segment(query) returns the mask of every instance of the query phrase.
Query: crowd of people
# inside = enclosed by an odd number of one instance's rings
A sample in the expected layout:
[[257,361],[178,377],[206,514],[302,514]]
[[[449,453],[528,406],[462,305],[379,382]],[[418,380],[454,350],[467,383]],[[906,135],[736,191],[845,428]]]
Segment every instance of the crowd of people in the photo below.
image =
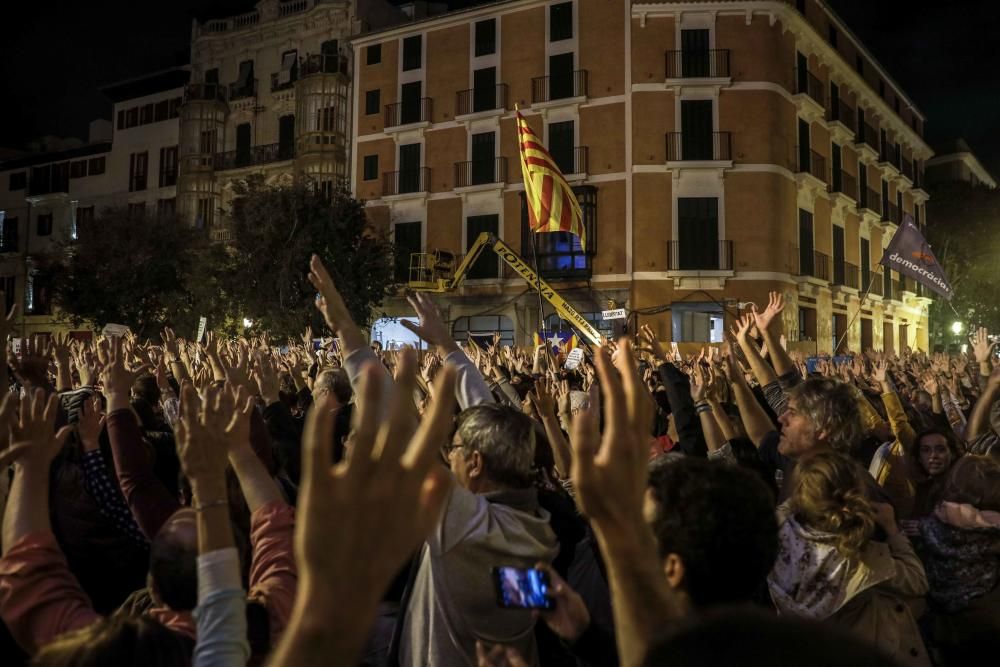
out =
[[[182,340],[167,328],[155,343],[127,335],[90,341],[27,339],[0,369],[0,386],[11,387],[0,405],[0,500],[3,504],[0,569],[0,664],[52,666],[401,665],[405,666],[942,665],[994,664],[1000,638],[1000,371],[988,332],[975,332],[969,355],[863,352],[816,363],[784,349],[781,294],[736,321],[729,342],[685,359],[648,329],[590,350],[576,366],[544,347],[523,350],[494,341],[458,343],[428,296],[410,297],[419,323],[404,322],[429,348],[382,351],[353,321],[325,267],[314,257],[309,270],[331,341],[315,351],[311,332],[287,346],[258,338]],[[14,314],[0,322],[0,339],[9,340]],[[518,590],[519,571],[528,571],[531,591]]]

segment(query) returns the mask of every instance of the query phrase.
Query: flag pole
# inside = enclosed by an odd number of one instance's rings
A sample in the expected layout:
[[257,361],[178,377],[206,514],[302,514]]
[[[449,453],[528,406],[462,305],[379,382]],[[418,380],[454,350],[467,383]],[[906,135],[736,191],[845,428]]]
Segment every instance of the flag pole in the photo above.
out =
[[542,336],[543,344],[547,346],[547,342],[545,338],[546,332],[543,303],[540,287],[540,277],[537,259],[536,238],[537,231],[531,230],[529,224],[529,232],[531,240],[532,256],[534,266],[535,278],[535,285],[538,302],[538,312],[540,329]]
[[855,322],[860,314],[866,300],[869,295],[875,280],[877,276],[881,275],[884,270],[884,265],[879,264],[878,271],[871,276],[868,286],[864,293],[860,298],[858,311],[854,315],[848,324],[843,334],[838,341],[833,351],[835,357],[838,350]]

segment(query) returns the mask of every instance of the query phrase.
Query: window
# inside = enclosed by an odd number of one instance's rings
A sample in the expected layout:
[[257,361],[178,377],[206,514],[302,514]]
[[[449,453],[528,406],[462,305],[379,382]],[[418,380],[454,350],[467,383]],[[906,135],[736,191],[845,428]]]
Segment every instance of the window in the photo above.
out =
[[278,150],[280,160],[293,158],[295,154],[295,114],[287,114],[279,117]]
[[88,229],[91,228],[94,220],[94,209],[93,205],[88,207],[79,207],[76,211],[75,230],[76,234],[74,238],[78,238],[82,232],[87,233]]
[[117,113],[116,129],[120,130],[125,128],[125,111],[120,109]]
[[164,198],[157,201],[157,216],[168,218],[174,216],[176,211],[176,198]]
[[475,185],[497,182],[495,164],[496,143],[494,131],[471,134],[471,145],[470,184]]
[[147,185],[148,159],[148,152],[144,151],[140,153],[133,153],[130,155],[129,188],[129,192],[145,190]]
[[539,273],[546,278],[586,278],[591,275],[593,258],[596,254],[597,248],[596,220],[597,210],[597,190],[595,186],[585,185],[573,187],[573,191],[581,207],[586,241],[586,249],[582,248],[576,235],[565,232],[536,233],[531,231],[527,204],[523,194],[521,194],[521,220],[522,254],[526,257],[532,257],[532,240],[537,258]]
[[423,106],[421,99],[422,91],[422,81],[416,81],[403,84],[400,89],[399,123],[402,125],[430,120],[429,118],[424,117]]
[[719,200],[714,197],[702,197],[692,198],[682,197],[677,200],[678,207],[677,234],[677,256],[671,258],[670,266],[679,270],[720,270],[720,254],[718,208]]
[[798,171],[802,173],[809,173],[811,164],[811,150],[810,127],[809,122],[799,118],[798,123],[799,130],[798,137],[799,166]]
[[236,125],[236,136],[235,134],[236,144],[235,150],[236,156],[236,167],[245,166],[251,164],[251,148],[252,130],[251,123],[241,123]]
[[214,222],[214,211],[215,209],[212,198],[202,198],[198,200],[198,206],[196,220],[196,228],[203,229],[212,227]]
[[681,100],[681,153],[680,158],[684,160],[709,160],[718,159],[713,153],[713,100]]
[[236,99],[250,97],[255,94],[254,63],[252,59],[239,62],[237,79],[230,89],[230,94],[231,98]]
[[4,310],[4,314],[8,314],[13,307],[16,299],[16,276],[5,276],[0,279],[0,290],[4,295],[5,299]]
[[[842,150],[840,145],[833,143],[831,146],[831,182],[833,192],[844,192],[843,176],[842,169]],[[856,197],[856,193],[848,193],[847,194]]]
[[373,155],[368,155],[364,156],[363,171],[365,181],[370,181],[378,178],[378,154]]
[[421,237],[422,231],[420,221],[395,224],[393,228],[394,260],[394,278],[397,283],[404,283],[409,281],[409,268],[411,254],[420,253],[422,249]]
[[550,154],[563,174],[576,173],[575,160],[575,121],[571,120],[557,123],[549,123],[548,128],[548,149]]
[[130,219],[139,219],[145,216],[145,202],[134,202],[132,203],[128,203],[127,208],[127,214]]
[[69,186],[69,172],[70,163],[66,162],[52,165],[51,192],[68,192]]
[[180,113],[180,108],[183,102],[182,97],[177,97],[170,100],[169,99],[168,116],[171,119],[179,117]]
[[365,111],[366,115],[371,115],[378,114],[380,110],[380,89],[366,91],[365,98]]
[[381,44],[375,44],[373,45],[369,45],[366,49],[366,64],[369,65],[381,64]]
[[496,67],[479,68],[473,71],[473,112],[480,112],[500,108],[501,103],[498,99],[496,79]]
[[169,100],[162,100],[154,105],[154,122],[159,122],[167,119],[169,112]]
[[549,9],[550,37],[550,41],[554,42],[566,39],[571,39],[573,36],[573,2],[564,2],[555,5],[551,5]]
[[167,187],[176,185],[178,170],[178,146],[164,147],[160,149],[159,160],[159,187]]
[[496,19],[489,19],[487,20],[479,21],[475,23],[475,57],[493,54],[496,52]]
[[87,160],[79,160],[71,163],[70,170],[70,178],[79,178],[87,176]]
[[204,74],[204,83],[209,84],[219,84],[219,70],[216,66],[216,68],[211,68],[206,70]]
[[19,251],[19,239],[18,230],[19,232],[18,217],[0,216],[2,219],[2,226],[0,226],[0,253],[15,253]]
[[336,110],[334,106],[330,106],[319,109],[317,119],[317,130],[324,132],[334,132],[336,115]]
[[836,27],[832,23],[828,27],[828,40],[831,46],[836,49],[838,45],[838,40],[839,32]]
[[799,275],[811,276],[816,276],[815,256],[813,249],[814,238],[813,235],[813,213],[799,209]]
[[52,234],[53,224],[53,215],[49,213],[47,214],[39,214],[36,219],[36,234],[39,236],[48,236]]
[[489,316],[465,316],[457,318],[454,323],[452,329],[453,338],[459,341],[467,341],[470,337],[484,346],[491,343],[494,333],[501,333],[501,345],[514,345],[514,325],[511,319],[506,316],[487,315]]
[[153,122],[154,114],[154,106],[151,102],[141,107],[140,112],[140,124],[145,125]]
[[[499,216],[495,214],[470,216],[466,220],[466,251],[469,250],[483,232],[495,235],[499,233]],[[483,252],[468,270],[467,279],[495,279],[499,277],[499,259],[494,252]]]
[[51,306],[51,278],[48,274],[40,272],[28,274],[26,289],[27,310],[33,314],[40,315],[50,314]]
[[103,174],[105,171],[105,157],[91,158],[88,162],[88,174],[90,176]]
[[49,194],[51,191],[52,168],[50,164],[37,167],[33,167],[31,171],[31,176],[28,189],[28,195]]
[[871,261],[870,240],[865,238],[860,238],[860,255],[861,289],[867,289],[871,278]]
[[200,135],[199,152],[203,154],[213,154],[215,150],[217,138],[217,134],[215,130],[203,130]]
[[[834,225],[832,231],[833,269],[833,283],[839,285],[844,285],[848,284],[845,280],[845,232],[844,227],[838,225]],[[854,285],[847,285],[852,286],[857,287]]]
[[[616,327],[616,323],[624,323],[624,320],[604,320],[601,311],[591,312],[577,312],[599,333],[609,339],[616,339],[616,328],[619,335],[622,331]],[[550,335],[555,332],[564,332],[573,330],[573,323],[564,320],[556,313],[550,313],[546,318],[546,330]]]
[[403,58],[402,67],[403,71],[408,71],[422,68],[422,35],[408,37],[403,40]]
[[858,74],[860,74],[863,78],[865,75],[865,64],[862,55],[858,54],[856,57],[855,68]]
[[283,89],[288,87],[298,78],[298,57],[296,48],[282,53],[280,66],[280,70],[277,74],[276,81],[277,86],[272,86],[272,89]]
[[725,341],[724,322],[724,308],[717,302],[705,302],[674,303],[671,308],[672,340],[678,342],[721,342]]
[[27,184],[27,172],[17,172],[9,174],[9,191],[15,191],[24,190]]
[[125,118],[125,128],[131,128],[137,126],[139,117],[138,110],[137,106],[126,111]]

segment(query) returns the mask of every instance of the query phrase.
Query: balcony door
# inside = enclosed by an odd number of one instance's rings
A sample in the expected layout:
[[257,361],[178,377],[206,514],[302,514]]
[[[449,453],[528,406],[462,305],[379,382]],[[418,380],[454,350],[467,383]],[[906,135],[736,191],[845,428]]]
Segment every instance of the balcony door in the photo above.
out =
[[[472,216],[467,217],[467,229],[466,252],[475,243],[481,233],[486,232],[495,235],[499,233],[499,220],[496,214]],[[499,257],[488,249],[484,250],[468,270],[467,279],[494,279],[499,277]]]
[[549,57],[549,99],[553,100],[574,97],[574,53],[565,53]]
[[575,120],[548,124],[548,151],[563,174],[575,173],[576,169],[574,164],[575,132]]
[[419,192],[421,184],[420,179],[421,173],[420,169],[421,165],[421,143],[401,145],[399,148],[399,156],[398,193],[404,193]]
[[800,209],[799,214],[799,274],[808,276],[815,275],[814,255],[813,244],[814,240],[813,219],[813,213]]
[[421,104],[422,82],[418,81],[401,85],[400,125],[419,122],[422,120],[421,115]]
[[833,242],[834,284],[841,285],[845,285],[845,232],[843,227],[834,224],[832,238]]
[[496,67],[487,67],[489,68],[478,69],[473,72],[473,111],[478,112],[492,110],[500,107],[496,98],[497,96]]
[[678,198],[678,223],[677,227],[678,255],[677,265],[680,270],[719,270],[719,254],[718,198]]
[[713,100],[681,100],[681,106],[682,160],[713,160]]
[[292,113],[279,117],[279,138],[278,145],[279,159],[291,159],[294,155],[295,129],[295,117]]
[[[832,180],[833,192],[843,192],[842,163],[842,156],[841,147],[837,144],[831,144]],[[848,193],[846,194],[854,195],[854,193]]]
[[236,126],[236,166],[244,166],[250,164],[251,156],[251,123],[243,123]]
[[495,133],[491,132],[473,134],[471,138],[471,184],[476,185],[497,182],[494,176],[495,150]]
[[711,77],[710,58],[710,29],[681,30],[682,72],[682,77]]

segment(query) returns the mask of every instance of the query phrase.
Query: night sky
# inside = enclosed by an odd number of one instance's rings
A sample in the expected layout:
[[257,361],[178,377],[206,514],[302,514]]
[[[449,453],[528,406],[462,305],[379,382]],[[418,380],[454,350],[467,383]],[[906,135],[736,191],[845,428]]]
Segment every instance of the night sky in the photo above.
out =
[[[187,62],[192,16],[202,19],[231,15],[252,9],[255,0],[174,0],[151,2],[128,0],[94,0],[90,2],[34,2],[0,1],[0,25],[4,25],[3,54],[0,61],[0,147],[21,148],[30,139],[46,134],[86,138],[88,121],[98,117],[110,118],[110,104],[97,90],[98,86]],[[1000,176],[1000,6],[992,0],[828,0],[830,4],[928,118],[927,131],[931,143],[963,136],[993,172]],[[473,0],[451,1],[453,8],[474,4]]]

